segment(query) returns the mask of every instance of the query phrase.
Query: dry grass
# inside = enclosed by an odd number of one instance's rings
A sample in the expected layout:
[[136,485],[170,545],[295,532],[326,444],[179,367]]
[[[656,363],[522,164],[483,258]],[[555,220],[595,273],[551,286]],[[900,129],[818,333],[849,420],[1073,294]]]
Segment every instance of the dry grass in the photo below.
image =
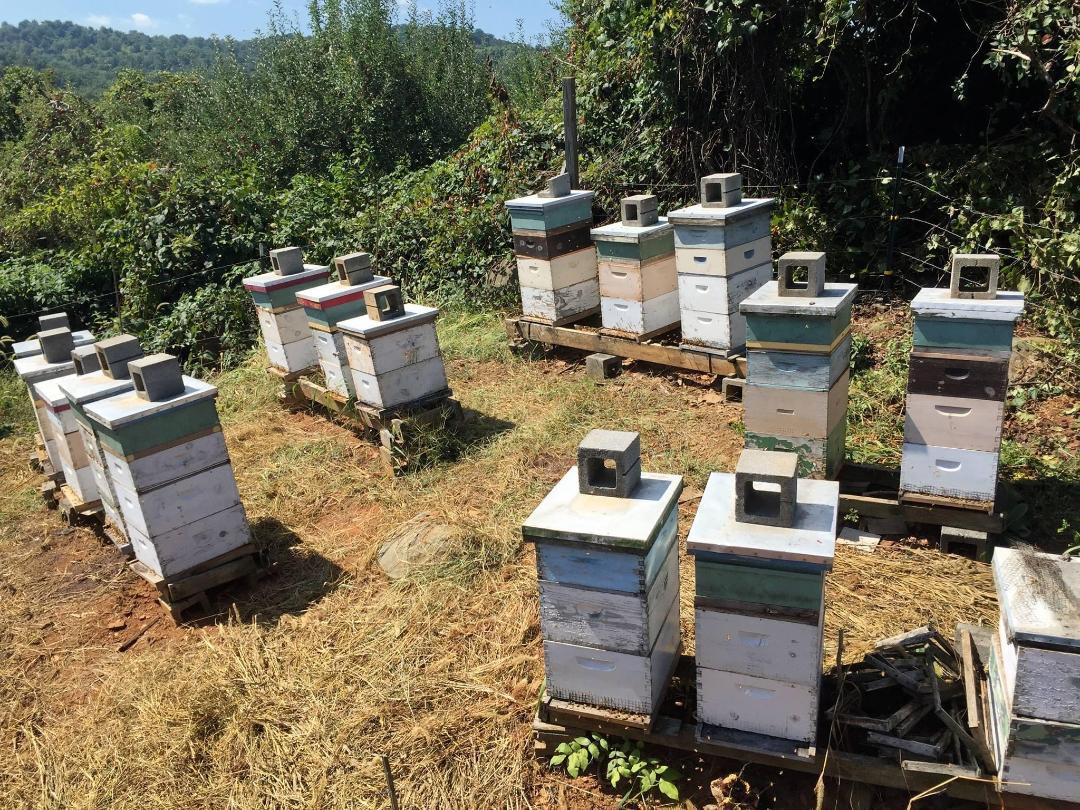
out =
[[[542,681],[533,556],[519,540],[519,522],[572,463],[574,446],[595,425],[640,430],[646,469],[685,472],[689,488],[703,489],[709,471],[733,468],[740,444],[738,410],[673,377],[631,375],[599,388],[559,361],[511,358],[494,317],[447,318],[442,330],[452,383],[470,414],[457,460],[398,480],[384,475],[372,445],[318,414],[283,412],[258,362],[220,378],[220,406],[241,492],[259,537],[269,544],[279,571],[251,594],[240,593],[233,617],[204,628],[165,629],[119,654],[101,626],[129,600],[149,597],[85,531],[54,536],[57,518],[34,503],[32,476],[19,470],[29,446],[25,431],[0,441],[0,512],[7,528],[0,542],[0,805],[43,808],[386,807],[383,776],[375,755],[389,755],[404,807],[521,807],[551,804],[549,788],[559,782],[532,759],[528,728]],[[990,621],[995,610],[987,567],[916,550],[892,548],[870,555],[841,552],[829,588],[828,637],[844,625],[852,658],[876,638],[936,619],[945,628],[957,619]],[[465,538],[434,573],[390,585],[372,561],[389,529],[423,511],[435,513]],[[692,570],[684,559],[683,627],[691,641]],[[43,535],[70,554],[59,561],[41,549]],[[688,530],[697,502],[682,506],[682,531]],[[75,577],[87,577],[83,591],[69,587]]]

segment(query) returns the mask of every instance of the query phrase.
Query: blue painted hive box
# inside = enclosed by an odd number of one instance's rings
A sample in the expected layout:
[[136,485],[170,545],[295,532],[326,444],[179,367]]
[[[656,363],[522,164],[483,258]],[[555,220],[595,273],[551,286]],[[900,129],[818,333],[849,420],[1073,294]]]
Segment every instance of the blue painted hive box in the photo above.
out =
[[636,455],[636,435],[594,430],[579,452],[597,436],[634,437],[627,445],[629,449],[611,469],[612,477],[626,476],[637,483],[624,496],[583,493],[591,459],[570,470],[522,525],[523,538],[536,546],[547,691],[552,698],[649,715],[658,708],[677,660],[680,645],[677,509],[682,476],[640,473],[640,462],[626,461]]
[[564,196],[548,197],[535,194],[507,201],[505,205],[510,214],[513,231],[518,234],[542,236],[563,230],[568,230],[585,223],[591,223],[594,191],[573,190]]

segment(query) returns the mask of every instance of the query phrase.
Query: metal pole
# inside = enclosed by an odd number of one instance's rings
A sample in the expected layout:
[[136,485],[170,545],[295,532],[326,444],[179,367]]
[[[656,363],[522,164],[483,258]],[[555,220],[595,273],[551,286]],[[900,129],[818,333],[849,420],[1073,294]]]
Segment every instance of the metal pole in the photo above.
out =
[[576,97],[576,80],[572,77],[566,77],[562,79],[563,97],[563,115],[566,171],[570,178],[571,188],[578,188],[577,120]]
[[896,225],[898,218],[897,209],[899,189],[902,180],[905,160],[905,146],[900,146],[898,151],[896,169],[891,198],[891,209],[889,219],[889,227],[884,270],[884,289],[886,298],[891,298],[893,294],[894,269],[893,265]]

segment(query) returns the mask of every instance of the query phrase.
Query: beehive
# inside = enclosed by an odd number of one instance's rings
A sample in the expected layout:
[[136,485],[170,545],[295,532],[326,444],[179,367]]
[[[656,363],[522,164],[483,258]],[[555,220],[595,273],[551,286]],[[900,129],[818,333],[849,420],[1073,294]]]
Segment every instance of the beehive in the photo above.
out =
[[994,751],[1001,779],[1010,783],[1007,790],[1040,797],[1075,801],[1080,795],[1080,678],[1080,559],[999,547],[993,557],[993,571],[1002,618],[992,648],[989,677]]
[[773,199],[742,199],[741,175],[734,174],[703,177],[701,203],[669,212],[667,221],[674,226],[674,241],[683,341],[684,345],[709,349],[725,353],[739,348],[746,342],[746,323],[739,311],[741,301],[772,277],[770,215]]
[[342,336],[352,386],[359,401],[377,408],[389,408],[417,401],[447,390],[448,385],[435,327],[439,309],[402,303],[399,311],[395,302],[393,312],[371,312],[380,318],[365,315],[339,322],[337,326]]
[[62,461],[58,444],[64,438],[54,435],[51,423],[47,416],[46,402],[37,394],[36,386],[40,383],[74,374],[74,364],[71,358],[73,347],[73,341],[70,330],[50,330],[54,335],[45,332],[39,333],[49,343],[47,352],[41,352],[39,343],[39,353],[15,359],[13,363],[16,372],[26,385],[33,406],[39,433],[50,463],[55,471],[62,470]]
[[[1021,292],[996,291],[997,256],[960,256],[953,257],[952,289],[924,289],[913,299],[914,333],[909,375],[900,490],[903,499],[943,501],[954,506],[992,511],[996,498],[998,464],[1014,327],[1024,308],[1024,296]],[[978,298],[969,297],[960,289],[963,273],[973,260],[990,266],[991,282]]]
[[570,190],[568,178],[561,176],[552,180],[547,191],[507,201],[506,205],[511,218],[514,248],[524,315],[555,324],[568,322],[598,308],[600,301],[596,254],[591,237],[593,191]]
[[349,368],[343,335],[338,328],[339,322],[357,317],[365,312],[365,291],[390,284],[390,279],[372,274],[368,264],[366,274],[350,277],[346,272],[339,273],[338,280],[300,292],[296,297],[306,313],[308,327],[313,337],[319,364],[324,374],[328,389],[346,397],[356,396],[352,375]]
[[[84,410],[93,427],[135,557],[157,575],[170,579],[247,544],[251,538],[215,407],[216,386],[182,375],[174,393],[152,399],[134,386],[123,394],[85,404]],[[133,376],[148,375],[149,370],[176,360],[166,355],[155,355],[133,363]],[[178,366],[168,372],[179,376]]]
[[522,525],[523,538],[536,546],[541,622],[548,694],[554,698],[641,714],[656,712],[677,661],[680,643],[677,508],[682,485],[681,476],[641,473],[638,434],[593,430],[579,448],[579,463],[557,484]]
[[[659,334],[679,326],[679,295],[675,265],[673,229],[666,219],[656,215],[656,197],[639,195],[623,200],[623,210],[632,209],[633,217],[624,215],[623,221],[596,228],[591,231],[597,254],[602,324],[605,328],[635,337],[647,334]],[[650,205],[651,215],[642,216],[642,205]]]
[[850,329],[852,308],[857,288],[855,284],[825,284],[825,254],[787,254],[780,259],[779,270],[785,283],[793,267],[809,265],[807,282],[812,287],[790,290],[781,280],[768,282],[742,302],[740,309],[746,320],[747,371],[743,397],[747,448],[794,452],[799,456],[798,474],[805,478],[833,478],[838,474],[844,458],[851,344]]
[[735,474],[712,473],[687,540],[687,552],[695,558],[695,610],[698,716],[703,734],[710,725],[810,744],[815,743],[821,678],[824,617],[824,579],[833,562],[840,487],[835,482],[797,479],[794,454],[746,450]]
[[252,295],[270,365],[286,373],[295,373],[316,365],[317,356],[311,330],[308,326],[307,315],[296,299],[296,293],[325,284],[330,267],[303,263],[300,248],[286,248],[271,252],[272,271],[244,279],[244,287]]

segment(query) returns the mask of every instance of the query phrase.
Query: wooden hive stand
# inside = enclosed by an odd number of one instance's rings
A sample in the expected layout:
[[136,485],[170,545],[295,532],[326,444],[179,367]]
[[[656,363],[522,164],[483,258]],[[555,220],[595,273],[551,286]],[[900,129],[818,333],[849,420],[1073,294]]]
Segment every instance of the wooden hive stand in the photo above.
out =
[[746,377],[746,359],[742,354],[715,350],[672,341],[678,333],[678,326],[665,328],[658,335],[634,336],[602,329],[594,316],[576,318],[571,324],[551,324],[532,317],[514,316],[505,319],[504,326],[512,347],[521,348],[531,345],[551,346],[571,349],[590,354],[600,353],[696,373],[711,374],[721,377]]
[[318,405],[330,413],[348,418],[361,427],[378,434],[380,458],[394,474],[402,474],[424,461],[441,456],[445,449],[450,427],[460,423],[464,418],[461,404],[453,397],[450,388],[439,391],[412,402],[387,408],[378,408],[344,397],[304,375],[284,386],[282,401],[287,407],[302,407],[311,404]]
[[177,625],[183,622],[185,613],[198,606],[206,614],[210,613],[209,591],[242,579],[251,587],[268,571],[269,565],[265,552],[251,542],[225,554],[194,567],[181,574],[166,578],[156,573],[136,559],[128,563],[129,569],[157,589],[160,603]]
[[56,497],[57,507],[63,522],[69,526],[90,525],[100,524],[104,515],[101,500],[82,501],[67,484],[63,484],[56,490]]

